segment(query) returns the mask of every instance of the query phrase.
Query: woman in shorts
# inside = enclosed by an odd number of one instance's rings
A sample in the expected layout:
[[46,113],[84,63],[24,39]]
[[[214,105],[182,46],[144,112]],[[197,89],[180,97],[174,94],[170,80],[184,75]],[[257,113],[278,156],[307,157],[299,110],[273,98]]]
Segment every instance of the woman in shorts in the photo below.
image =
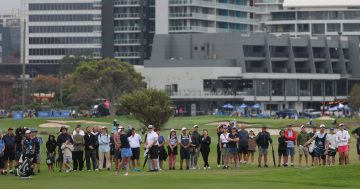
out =
[[345,129],[345,125],[343,124],[339,124],[339,130],[336,134],[336,141],[338,145],[338,150],[340,158],[340,165],[344,165],[349,164],[349,145],[350,135],[348,131],[346,130]]
[[[132,155],[133,155],[132,152],[128,139],[131,135],[131,132],[125,133],[124,129],[120,129],[120,139],[121,145],[120,143],[121,153],[121,158],[122,156],[121,162],[118,166],[118,170],[121,170],[122,167],[125,163],[126,168],[126,172],[124,175],[124,176],[128,176],[129,175],[129,171],[130,167],[129,166]],[[115,173],[117,176],[118,172],[116,171]]]
[[220,148],[224,163],[223,169],[228,169],[229,167],[229,156],[228,143],[229,135],[228,131],[227,126],[224,126],[223,129],[224,129],[223,132],[220,136]]
[[247,159],[251,161],[252,165],[254,162],[254,155],[256,151],[256,136],[253,130],[251,128],[249,132],[248,147],[248,152],[247,156],[248,155]]
[[[239,138],[238,133],[236,127],[234,127],[231,129],[231,133],[229,134],[228,141],[229,141],[228,144],[229,157],[228,161],[232,161],[230,160],[234,159],[235,165],[237,167],[239,167],[239,158],[238,154],[237,143],[239,142]],[[226,167],[229,168],[229,167],[230,166]]]

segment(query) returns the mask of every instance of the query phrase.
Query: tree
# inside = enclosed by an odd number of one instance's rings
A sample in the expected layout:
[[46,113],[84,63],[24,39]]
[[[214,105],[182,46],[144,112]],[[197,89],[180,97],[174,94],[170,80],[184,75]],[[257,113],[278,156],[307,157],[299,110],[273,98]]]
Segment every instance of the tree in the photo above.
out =
[[136,119],[145,125],[152,125],[157,128],[162,128],[169,119],[172,114],[170,97],[164,92],[159,90],[153,89],[142,89],[144,90],[135,91],[134,93],[127,95],[122,98],[120,102],[125,111],[132,114],[134,117]]
[[55,92],[55,93],[59,91],[60,82],[59,78],[49,75],[38,75],[32,82],[32,89],[34,93],[50,93]]
[[354,113],[359,111],[360,107],[360,85],[356,85],[354,86],[353,86],[349,95],[347,99],[348,103],[349,101],[349,106],[350,106],[352,111],[352,115],[354,115]]
[[147,85],[143,80],[143,78],[140,73],[136,72],[133,66],[127,63],[121,62],[119,60],[111,59],[105,59],[103,60],[94,60],[86,62],[82,62],[71,76],[71,96],[72,100],[80,104],[86,102],[92,102],[96,99],[105,99],[109,100],[112,104],[110,107],[110,113],[113,117],[117,110],[116,104],[120,99],[120,97],[124,95],[143,88]]

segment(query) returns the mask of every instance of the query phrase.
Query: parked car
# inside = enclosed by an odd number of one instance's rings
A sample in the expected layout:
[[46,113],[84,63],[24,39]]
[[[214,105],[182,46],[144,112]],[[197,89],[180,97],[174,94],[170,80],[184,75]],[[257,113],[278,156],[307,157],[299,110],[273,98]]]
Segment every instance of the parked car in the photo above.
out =
[[307,118],[316,118],[321,117],[322,113],[321,111],[318,111],[314,109],[305,109],[303,113],[302,117]]
[[293,109],[284,109],[276,112],[276,116],[279,118],[292,118],[299,117],[299,115],[297,111]]

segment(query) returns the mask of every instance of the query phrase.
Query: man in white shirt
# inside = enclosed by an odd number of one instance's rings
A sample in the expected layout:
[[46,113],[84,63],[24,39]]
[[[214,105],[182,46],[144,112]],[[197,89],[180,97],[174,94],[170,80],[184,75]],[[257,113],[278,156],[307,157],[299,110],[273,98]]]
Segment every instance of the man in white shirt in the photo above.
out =
[[148,128],[148,133],[146,139],[146,149],[150,150],[149,151],[149,159],[150,159],[152,164],[150,172],[156,172],[158,171],[157,167],[157,160],[159,156],[158,138],[158,136],[156,132],[154,131],[154,127],[151,125],[149,125]]
[[349,135],[348,131],[345,130],[345,125],[343,124],[339,124],[339,130],[336,134],[336,141],[338,145],[338,150],[340,158],[340,165],[345,165],[349,163],[349,145],[348,143],[350,139],[350,135]]
[[329,144],[327,155],[327,165],[335,165],[335,157],[337,149],[336,134],[334,131],[334,128],[330,128],[330,132],[327,136],[328,146]]
[[[138,133],[137,135],[135,128],[132,128],[131,132],[131,136],[129,137],[128,138],[129,143],[132,151],[132,156],[131,158],[132,162],[132,166],[135,172],[140,172],[140,153],[141,137]],[[136,164],[137,166],[135,168],[135,161],[136,159]]]

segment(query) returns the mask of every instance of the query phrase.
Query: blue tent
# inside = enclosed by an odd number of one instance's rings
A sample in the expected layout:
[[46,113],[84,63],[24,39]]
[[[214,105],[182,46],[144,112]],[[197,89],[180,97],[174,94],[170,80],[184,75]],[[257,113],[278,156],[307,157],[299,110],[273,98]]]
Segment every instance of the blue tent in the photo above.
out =
[[260,107],[260,104],[257,103],[253,105],[252,108],[255,109],[260,109],[261,105]]
[[243,103],[244,104],[240,105],[240,108],[243,109],[247,108],[249,106]]
[[234,107],[234,106],[228,103],[229,104],[226,104],[222,107],[228,109],[233,109]]

